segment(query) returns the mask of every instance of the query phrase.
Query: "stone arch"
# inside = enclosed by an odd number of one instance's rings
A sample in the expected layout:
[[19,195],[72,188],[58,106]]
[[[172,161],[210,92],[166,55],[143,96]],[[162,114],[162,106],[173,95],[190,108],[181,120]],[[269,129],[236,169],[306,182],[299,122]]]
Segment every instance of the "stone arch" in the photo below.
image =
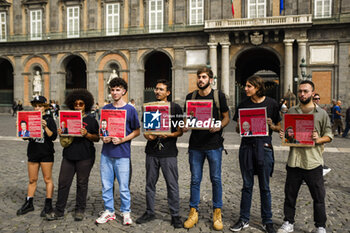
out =
[[0,68],[1,72],[0,83],[0,103],[2,106],[6,106],[10,107],[13,103],[14,99],[14,90],[15,86],[14,81],[14,67],[13,62],[9,58],[4,56],[0,56]]
[[151,49],[143,52],[140,57],[139,56],[138,63],[139,69],[144,69],[145,65],[145,63],[149,57],[150,56],[154,53],[159,52],[161,52],[167,55],[171,62],[172,68],[174,65],[174,55],[172,54],[167,50],[160,48],[156,49]]
[[60,58],[58,62],[59,66],[58,64],[59,70],[61,72],[65,72],[66,66],[69,61],[69,58],[73,56],[77,56],[81,58],[84,62],[86,64],[88,64],[87,58],[85,57],[80,53],[67,53],[65,54],[61,57]]

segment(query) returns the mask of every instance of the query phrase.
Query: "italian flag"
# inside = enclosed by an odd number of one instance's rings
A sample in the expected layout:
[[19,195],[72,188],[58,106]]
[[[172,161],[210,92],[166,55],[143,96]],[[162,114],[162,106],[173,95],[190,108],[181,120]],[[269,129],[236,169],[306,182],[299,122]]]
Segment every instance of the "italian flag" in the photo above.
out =
[[231,0],[231,2],[232,14],[234,17],[234,7],[233,0]]

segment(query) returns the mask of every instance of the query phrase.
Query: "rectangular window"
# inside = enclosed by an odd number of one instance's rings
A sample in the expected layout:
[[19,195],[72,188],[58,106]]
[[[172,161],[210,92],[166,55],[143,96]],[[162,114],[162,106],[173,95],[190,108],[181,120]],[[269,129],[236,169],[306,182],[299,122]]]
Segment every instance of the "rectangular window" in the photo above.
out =
[[248,0],[248,18],[262,18],[266,17],[266,0]]
[[190,25],[202,25],[204,22],[204,16],[203,11],[204,13],[203,7],[204,9],[203,0],[190,0]]
[[1,12],[0,15],[0,41],[6,41],[6,14],[5,12]]
[[120,4],[118,3],[114,4],[107,4],[106,7],[106,34],[109,35],[115,35],[119,34],[120,22]]
[[149,3],[149,32],[162,32],[163,30],[163,0],[150,0]]
[[79,18],[79,7],[67,7],[67,37],[71,38],[74,37],[79,37],[79,23],[80,25]]
[[42,39],[42,11],[40,10],[34,10],[30,11],[30,30],[31,40],[38,40]]
[[326,18],[331,17],[331,11],[332,1],[330,0],[315,0],[314,5],[314,17],[317,18]]

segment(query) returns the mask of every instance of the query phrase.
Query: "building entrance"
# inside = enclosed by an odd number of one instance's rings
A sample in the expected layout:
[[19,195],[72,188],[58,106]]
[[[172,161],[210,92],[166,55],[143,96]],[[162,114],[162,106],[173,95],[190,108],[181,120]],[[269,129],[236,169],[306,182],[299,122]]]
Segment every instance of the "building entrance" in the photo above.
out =
[[87,88],[86,65],[82,58],[81,58],[77,56],[72,56],[68,58],[67,59],[65,68],[66,72],[66,85],[65,89],[66,91],[66,95],[71,91],[74,89],[81,88]]
[[13,97],[14,80],[13,73],[13,68],[11,64],[8,60],[0,58],[0,106],[11,106],[14,100]]

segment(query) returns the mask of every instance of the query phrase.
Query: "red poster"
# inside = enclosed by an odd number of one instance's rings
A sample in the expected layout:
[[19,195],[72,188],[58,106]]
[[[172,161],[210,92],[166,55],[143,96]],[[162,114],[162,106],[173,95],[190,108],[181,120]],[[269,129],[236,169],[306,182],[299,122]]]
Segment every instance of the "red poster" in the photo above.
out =
[[82,127],[82,115],[81,111],[59,111],[59,124],[62,131],[62,135],[71,136],[82,136],[80,130]]
[[314,115],[312,114],[284,114],[284,136],[282,140],[283,145],[299,147],[312,146],[314,146],[314,141],[312,138],[312,134],[314,130]]
[[268,136],[268,132],[267,117],[266,107],[262,107],[264,108],[249,108],[239,109],[239,115],[240,133],[241,137],[263,136]]
[[187,100],[186,103],[186,127],[194,129],[202,129],[206,130],[212,127],[214,122],[213,120],[212,122],[212,115],[213,101],[211,100]]
[[42,113],[39,111],[18,111],[17,114],[17,134],[16,132],[17,137],[24,138],[41,138],[43,137],[42,124]]
[[107,137],[107,136],[112,137],[124,138],[126,135],[126,123],[127,111],[125,110],[118,110],[103,109],[101,110],[100,127],[100,136]]
[[148,103],[144,104],[143,122],[144,132],[146,134],[159,134],[157,135],[167,134],[171,133],[171,126],[170,107],[170,103],[168,102],[150,102],[152,103]]

